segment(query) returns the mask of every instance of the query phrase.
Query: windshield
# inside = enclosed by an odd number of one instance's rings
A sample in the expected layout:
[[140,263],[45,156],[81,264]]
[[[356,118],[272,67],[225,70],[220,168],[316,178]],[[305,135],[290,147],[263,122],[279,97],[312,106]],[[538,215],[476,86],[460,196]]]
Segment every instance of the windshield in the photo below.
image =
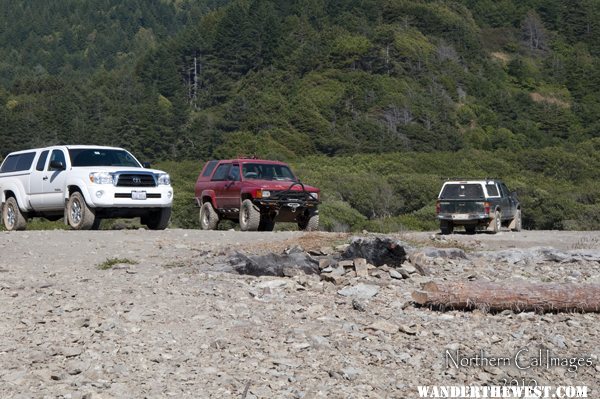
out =
[[113,149],[85,148],[77,149],[69,149],[70,160],[73,167],[108,166],[141,167],[141,166],[133,156],[125,150]]
[[289,181],[296,181],[296,178],[288,167],[284,165],[272,164],[248,163],[242,165],[242,173],[245,180],[266,180]]
[[446,184],[440,196],[441,199],[475,199],[484,198],[483,190],[481,184]]

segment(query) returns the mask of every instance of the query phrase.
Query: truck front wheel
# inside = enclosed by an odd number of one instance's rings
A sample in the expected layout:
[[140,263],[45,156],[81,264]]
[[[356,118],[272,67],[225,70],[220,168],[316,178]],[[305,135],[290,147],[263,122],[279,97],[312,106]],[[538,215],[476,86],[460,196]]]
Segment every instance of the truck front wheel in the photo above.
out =
[[89,230],[94,226],[95,216],[94,210],[88,206],[83,196],[80,192],[74,192],[69,198],[67,205],[67,220],[70,227],[75,230]]
[[207,202],[203,203],[199,213],[199,219],[202,230],[212,230],[216,229],[219,223],[219,216],[212,206],[211,202]]
[[6,201],[2,210],[2,214],[3,222],[5,227],[7,231],[21,230],[25,230],[27,221],[26,218],[21,211],[15,198],[10,196]]
[[143,223],[151,230],[162,230],[166,229],[169,223],[171,215],[171,208],[170,207],[166,208],[161,208],[157,211],[154,211],[144,218]]
[[300,230],[307,231],[317,231],[319,227],[319,215],[317,209],[310,209],[306,211],[306,214],[301,217],[298,221],[298,226]]
[[252,202],[251,200],[247,199],[242,202],[242,203],[239,215],[239,219],[240,229],[243,231],[254,231],[258,230],[260,223],[261,218],[260,211]]

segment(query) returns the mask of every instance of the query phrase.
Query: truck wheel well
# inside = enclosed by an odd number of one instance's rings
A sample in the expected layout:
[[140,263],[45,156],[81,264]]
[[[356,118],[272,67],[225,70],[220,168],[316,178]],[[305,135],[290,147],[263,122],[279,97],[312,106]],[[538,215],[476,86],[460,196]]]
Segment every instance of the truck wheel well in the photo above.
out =
[[11,198],[11,197],[16,199],[16,195],[12,191],[8,190],[9,191],[5,191],[5,199]]
[[203,196],[201,200],[201,204],[203,204],[207,202],[210,202],[212,205],[212,200],[210,196]]
[[80,188],[77,186],[68,186],[68,190],[69,198],[74,192],[78,192],[82,193]]
[[244,194],[241,196],[241,200],[243,201],[247,199],[250,199],[251,201],[252,198],[250,194]]

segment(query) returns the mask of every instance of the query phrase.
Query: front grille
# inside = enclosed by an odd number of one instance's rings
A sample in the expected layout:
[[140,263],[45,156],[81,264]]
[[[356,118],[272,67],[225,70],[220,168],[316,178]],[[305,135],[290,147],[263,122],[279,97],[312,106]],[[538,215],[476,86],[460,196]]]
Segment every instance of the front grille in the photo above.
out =
[[123,187],[156,187],[156,182],[154,176],[150,174],[119,174],[116,186]]
[[294,202],[305,201],[311,200],[312,198],[307,192],[299,191],[276,191],[271,193],[272,198],[277,200]]
[[[116,198],[131,198],[133,194],[129,193],[115,193],[114,196]],[[146,196],[146,198],[161,198],[161,194],[159,193],[147,193]]]

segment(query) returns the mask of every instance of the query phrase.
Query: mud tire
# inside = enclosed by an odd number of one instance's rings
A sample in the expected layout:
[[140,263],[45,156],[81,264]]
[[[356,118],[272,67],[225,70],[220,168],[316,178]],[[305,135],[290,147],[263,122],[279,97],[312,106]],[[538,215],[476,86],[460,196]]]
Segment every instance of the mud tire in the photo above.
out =
[[200,225],[202,230],[215,230],[219,223],[219,216],[213,207],[211,202],[207,201],[201,206],[199,214],[199,219]]
[[258,231],[261,219],[260,209],[254,205],[251,200],[247,199],[242,202],[242,203],[239,215],[239,223],[241,231]]
[[93,209],[88,206],[83,195],[79,192],[74,192],[69,198],[67,205],[67,221],[70,227],[75,230],[89,230],[93,227],[95,220],[95,213]]
[[2,209],[2,217],[3,223],[7,231],[26,230],[27,218],[21,211],[15,198],[10,196],[6,201]]

